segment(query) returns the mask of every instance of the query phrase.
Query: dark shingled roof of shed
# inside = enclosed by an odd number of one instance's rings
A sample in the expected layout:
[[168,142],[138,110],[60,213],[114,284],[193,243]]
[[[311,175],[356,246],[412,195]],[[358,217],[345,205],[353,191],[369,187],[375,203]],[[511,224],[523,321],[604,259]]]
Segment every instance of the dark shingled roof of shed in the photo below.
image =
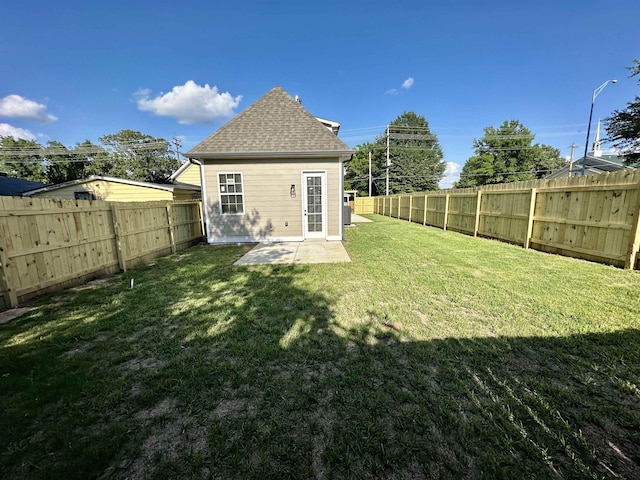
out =
[[280,87],[277,86],[188,152],[186,156],[192,158],[215,158],[217,154],[226,157],[235,155],[246,156],[265,154],[328,154],[345,155],[353,153],[352,149],[343,142]]
[[40,182],[35,182],[23,179],[3,176],[0,176],[0,196],[21,196],[22,193],[29,190],[45,186],[45,184]]

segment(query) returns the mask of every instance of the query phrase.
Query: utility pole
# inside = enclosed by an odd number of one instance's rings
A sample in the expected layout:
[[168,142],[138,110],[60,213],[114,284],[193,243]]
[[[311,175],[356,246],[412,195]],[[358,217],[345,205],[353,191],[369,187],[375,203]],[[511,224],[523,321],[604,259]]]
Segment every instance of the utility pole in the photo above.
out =
[[368,188],[369,193],[369,197],[373,196],[372,195],[372,153],[370,150],[369,155],[369,190]]
[[179,148],[182,146],[180,140],[176,137],[174,136],[172,140],[173,145],[174,143],[175,149],[175,153],[176,159],[179,163],[180,161],[180,155]]
[[390,195],[389,194],[389,171],[390,167],[389,150],[389,142],[390,138],[389,131],[390,126],[388,124],[386,134],[386,196]]
[[569,175],[567,176],[571,177],[572,175],[573,166],[574,150],[577,146],[576,147],[575,143],[572,143],[571,148],[570,158],[569,165]]

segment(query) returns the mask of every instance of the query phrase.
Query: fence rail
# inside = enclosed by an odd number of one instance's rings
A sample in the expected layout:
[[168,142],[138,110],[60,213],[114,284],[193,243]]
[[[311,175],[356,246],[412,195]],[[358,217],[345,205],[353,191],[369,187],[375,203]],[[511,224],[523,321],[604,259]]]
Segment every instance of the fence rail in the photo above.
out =
[[79,284],[92,277],[122,271],[144,262],[188,247],[202,240],[201,208],[199,202],[148,202],[110,203],[101,201],[65,200],[42,198],[0,197],[0,309],[15,307],[28,299],[51,290]]
[[[640,170],[626,170],[615,173],[484,186],[474,189],[463,189],[373,197],[373,212],[416,223],[452,230],[470,235],[491,238],[543,251],[595,261],[633,269],[638,268],[640,253]],[[356,213],[359,205],[356,198]]]

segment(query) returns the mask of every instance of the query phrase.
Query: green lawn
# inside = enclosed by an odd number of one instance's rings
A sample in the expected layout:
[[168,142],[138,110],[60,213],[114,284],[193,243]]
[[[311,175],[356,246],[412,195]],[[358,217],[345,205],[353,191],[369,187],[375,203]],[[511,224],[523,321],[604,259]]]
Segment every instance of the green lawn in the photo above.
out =
[[394,478],[640,478],[640,274],[375,216],[375,222],[347,230],[351,264],[239,267],[231,265],[248,247],[197,247],[115,277],[106,283],[39,300],[35,311],[0,328],[0,478]]

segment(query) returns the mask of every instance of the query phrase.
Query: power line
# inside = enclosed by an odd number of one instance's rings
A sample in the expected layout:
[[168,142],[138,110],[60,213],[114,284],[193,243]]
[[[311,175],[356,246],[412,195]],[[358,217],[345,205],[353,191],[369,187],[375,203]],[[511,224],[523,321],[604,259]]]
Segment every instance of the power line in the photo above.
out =
[[159,150],[169,150],[169,142],[151,142],[142,144],[133,142],[120,144],[118,148],[110,147],[103,147],[98,145],[86,146],[78,145],[70,148],[62,147],[29,147],[21,149],[8,150],[0,149],[0,156],[34,156],[38,157],[74,155],[102,154],[123,154],[140,151]]

